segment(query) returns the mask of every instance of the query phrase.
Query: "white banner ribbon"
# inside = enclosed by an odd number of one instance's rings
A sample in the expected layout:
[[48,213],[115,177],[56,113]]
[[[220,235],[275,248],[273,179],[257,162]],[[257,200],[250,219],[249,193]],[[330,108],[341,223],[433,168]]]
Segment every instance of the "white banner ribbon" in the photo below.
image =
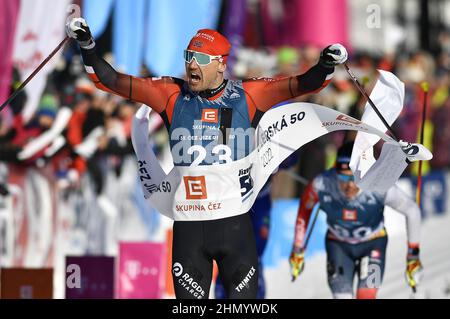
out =
[[353,118],[324,106],[307,103],[292,103],[269,111],[263,116],[255,133],[255,148],[247,157],[224,164],[196,166],[175,166],[166,176],[148,142],[148,125],[150,109],[144,106],[137,112],[133,122],[132,141],[138,160],[140,178],[145,196],[150,205],[166,216],[175,220],[209,220],[225,218],[245,213],[250,210],[259,192],[271,174],[285,159],[302,146],[327,133],[339,130],[355,130],[375,135],[399,149],[399,143],[381,131]]
[[[405,92],[404,85],[393,73],[381,70],[378,70],[379,76],[377,82],[370,95],[371,100],[372,100],[389,125],[392,125],[400,114],[403,106]],[[363,132],[358,132],[355,141],[350,163],[350,167],[356,176],[364,177],[367,172],[375,162],[373,151],[373,146],[381,139],[377,136],[372,134],[367,134]],[[379,117],[375,112],[370,104],[367,101],[361,121],[366,123],[379,130],[385,132],[387,129]]]

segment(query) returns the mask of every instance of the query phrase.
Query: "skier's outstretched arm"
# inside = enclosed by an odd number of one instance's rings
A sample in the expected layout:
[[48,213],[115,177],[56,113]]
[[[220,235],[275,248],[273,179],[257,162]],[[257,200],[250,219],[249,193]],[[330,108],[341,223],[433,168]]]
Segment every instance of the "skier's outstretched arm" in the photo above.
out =
[[411,246],[415,246],[419,245],[420,239],[421,213],[420,209],[416,203],[403,191],[396,185],[395,185],[389,189],[386,195],[385,205],[390,207],[405,216],[406,220],[406,225],[408,240],[408,244]]
[[289,263],[291,268],[291,272],[293,280],[294,280],[300,275],[304,268],[304,240],[308,224],[315,204],[319,201],[318,196],[314,188],[314,181],[309,183],[306,188],[302,195],[300,204],[296,220],[295,229],[294,241],[292,250],[289,259]]
[[307,185],[302,195],[300,203],[296,220],[294,241],[293,248],[294,251],[300,251],[303,245],[304,239],[310,218],[315,204],[319,201],[318,196],[314,188],[314,182],[312,182]]
[[397,186],[395,185],[388,190],[385,201],[385,205],[394,209],[405,216],[408,240],[408,251],[407,256],[406,277],[409,284],[414,290],[419,283],[422,277],[423,269],[420,259],[420,237],[421,215],[420,207],[405,193]]
[[86,70],[90,78],[99,89],[116,94],[133,101],[146,104],[159,113],[164,111],[171,96],[180,91],[180,83],[175,79],[168,77],[161,78],[156,80],[136,77],[118,72],[108,63],[96,54],[95,43],[88,26],[85,20],[81,18],[73,18],[66,26],[66,31],[68,36],[78,41],[81,51]]
[[325,48],[322,52],[318,63],[303,74],[295,76],[276,79],[267,78],[257,79],[252,79],[244,81],[244,89],[248,96],[248,103],[251,112],[252,107],[262,112],[266,112],[273,106],[281,102],[306,94],[320,92],[331,80],[336,66],[343,63],[347,60],[348,55],[345,47],[339,44],[335,44]]

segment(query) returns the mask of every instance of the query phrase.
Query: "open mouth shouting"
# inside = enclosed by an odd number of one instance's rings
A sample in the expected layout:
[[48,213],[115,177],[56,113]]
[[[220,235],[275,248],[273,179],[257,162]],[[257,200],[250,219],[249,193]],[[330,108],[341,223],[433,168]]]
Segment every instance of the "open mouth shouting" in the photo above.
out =
[[196,86],[200,84],[202,78],[199,72],[191,71],[190,70],[188,78],[189,82],[190,85],[195,87]]

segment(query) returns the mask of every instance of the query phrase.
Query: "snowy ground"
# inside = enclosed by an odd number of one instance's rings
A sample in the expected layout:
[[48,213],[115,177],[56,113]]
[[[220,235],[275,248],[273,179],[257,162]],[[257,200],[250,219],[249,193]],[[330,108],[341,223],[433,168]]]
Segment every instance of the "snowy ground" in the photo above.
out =
[[[326,278],[326,257],[318,243],[324,235],[326,227],[324,215],[319,218],[310,241],[305,270],[294,284],[292,282],[287,258],[291,246],[298,203],[287,205],[279,205],[281,201],[275,201],[271,224],[271,235],[266,250],[269,261],[265,270],[267,298],[331,298]],[[450,213],[442,215],[433,215],[423,220],[422,227],[421,256],[424,267],[424,277],[415,298],[450,298]],[[406,282],[404,275],[406,263],[406,236],[405,221],[403,216],[388,208],[385,212],[385,222],[389,237],[386,268],[383,284],[378,296],[382,298],[410,298],[412,293]],[[137,241],[150,240],[163,243],[166,234],[165,230],[172,227],[170,221],[162,219],[157,232],[149,238],[141,216],[132,209],[125,209],[116,223],[116,231],[110,232],[108,249],[109,255],[117,255],[117,241]],[[54,298],[64,298],[65,280],[65,255],[83,255],[89,241],[85,234],[70,232],[60,232],[56,240],[58,244],[56,248],[54,287],[55,289]],[[61,207],[61,211],[69,216],[73,216],[72,210],[66,207]],[[405,192],[412,193],[412,189],[407,189],[408,183],[403,183]],[[279,231],[272,233],[272,226]],[[101,219],[101,225],[106,224]],[[212,286],[211,292],[215,291]]]
[[[406,249],[406,232],[404,228],[404,221],[402,216],[388,209],[385,213],[386,225],[389,237],[385,275],[378,297],[387,299],[398,298],[450,298],[450,214],[438,215],[425,219],[422,225],[421,257],[424,268],[424,277],[414,297],[404,278]],[[282,262],[275,268],[269,268],[265,270],[265,275],[267,287],[267,298],[280,298],[284,299],[301,298],[331,298],[331,294],[327,284],[326,275],[326,255],[321,253],[306,261],[305,269],[296,282],[292,284],[288,262]]]

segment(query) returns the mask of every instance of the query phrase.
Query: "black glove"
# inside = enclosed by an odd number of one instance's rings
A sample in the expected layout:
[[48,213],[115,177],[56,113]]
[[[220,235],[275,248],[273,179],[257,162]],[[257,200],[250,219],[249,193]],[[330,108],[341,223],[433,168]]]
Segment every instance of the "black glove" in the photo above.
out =
[[69,37],[77,40],[81,48],[86,49],[91,49],[95,47],[95,42],[90,31],[89,27],[86,22],[83,18],[74,18],[66,24],[66,32]]
[[337,65],[345,63],[348,57],[348,55],[347,51],[343,45],[339,44],[334,44],[327,47],[321,52],[320,59],[320,63],[324,66],[329,68],[333,68]]

